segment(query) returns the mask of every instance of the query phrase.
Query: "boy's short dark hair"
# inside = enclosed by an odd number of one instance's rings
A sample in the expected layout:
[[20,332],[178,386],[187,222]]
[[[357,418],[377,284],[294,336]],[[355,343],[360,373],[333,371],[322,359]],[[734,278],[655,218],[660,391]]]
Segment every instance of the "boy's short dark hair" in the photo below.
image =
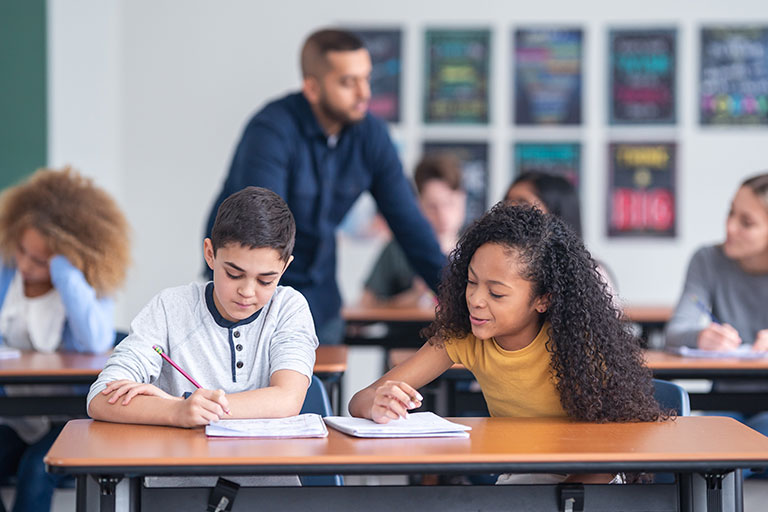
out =
[[293,215],[284,200],[273,191],[260,187],[250,186],[231,195],[219,206],[211,234],[211,240],[214,252],[219,248],[231,243],[235,243],[252,248],[272,248],[278,251],[282,260],[287,261],[292,253],[295,241],[296,227]]
[[433,180],[444,182],[451,190],[463,190],[463,183],[461,163],[458,158],[449,153],[438,153],[423,157],[416,167],[414,174],[414,180],[418,193],[421,195],[427,182]]

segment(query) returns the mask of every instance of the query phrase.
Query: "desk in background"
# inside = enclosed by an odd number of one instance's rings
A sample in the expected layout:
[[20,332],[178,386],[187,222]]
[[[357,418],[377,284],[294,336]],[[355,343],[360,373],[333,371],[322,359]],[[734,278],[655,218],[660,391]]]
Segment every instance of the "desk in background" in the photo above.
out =
[[[109,354],[89,354],[66,352],[57,352],[49,354],[23,351],[20,357],[9,359],[0,359],[0,386],[14,384],[39,385],[61,385],[66,395],[27,396],[16,396],[12,397],[0,395],[0,416],[54,415],[87,416],[85,395],[79,394],[72,395],[72,385],[90,386],[95,380],[108,359]],[[347,346],[319,346],[317,352],[314,371],[325,384],[331,398],[335,411],[339,411],[341,406],[341,378],[347,366]]]
[[[357,439],[331,429],[326,439],[207,439],[202,429],[186,429],[77,420],[68,423],[44,459],[49,472],[77,475],[77,510],[86,510],[95,493],[103,510],[157,510],[205,508],[210,490],[203,488],[144,488],[142,477],[159,475],[362,474],[382,474],[544,472],[589,473],[638,472],[670,472],[679,474],[674,484],[584,485],[573,490],[586,501],[587,510],[662,511],[691,510],[719,510],[723,503],[719,488],[724,476],[742,468],[768,466],[768,439],[728,417],[681,417],[668,422],[592,424],[561,419],[507,418],[463,418],[455,420],[471,426],[470,438]],[[429,486],[241,488],[234,505],[240,511],[257,502],[259,511],[365,510],[370,512],[414,509],[445,512],[457,510],[561,510],[567,487],[555,485],[515,486]],[[699,474],[708,475],[704,492]],[[737,485],[737,510],[742,489]]]
[[[434,308],[356,307],[344,307],[341,314],[347,324],[345,343],[352,345],[379,345],[388,348],[416,348],[421,346],[424,340],[419,336],[419,331],[431,323],[435,315]],[[640,335],[647,343],[663,343],[663,331],[675,308],[668,306],[655,306],[631,305],[623,309],[627,320],[639,325]]]
[[[717,410],[740,411],[748,416],[768,409],[768,357],[759,359],[748,359],[726,358],[721,359],[684,357],[656,350],[645,351],[646,364],[652,369],[655,378],[668,380],[675,379],[698,379],[715,380],[723,384],[719,390],[716,385],[709,393],[690,393],[691,408],[695,410]],[[732,386],[728,386],[729,382],[739,382],[744,391],[737,390]],[[762,391],[754,391],[762,387]]]

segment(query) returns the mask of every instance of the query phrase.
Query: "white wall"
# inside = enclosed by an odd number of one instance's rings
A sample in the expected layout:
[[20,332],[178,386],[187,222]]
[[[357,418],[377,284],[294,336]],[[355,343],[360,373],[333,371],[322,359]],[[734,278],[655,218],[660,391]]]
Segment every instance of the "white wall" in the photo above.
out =
[[[168,0],[49,0],[51,95],[51,164],[72,163],[94,176],[120,199],[134,228],[134,268],[119,303],[118,326],[124,326],[147,300],[161,288],[191,281],[201,270],[201,236],[207,213],[221,185],[241,130],[251,113],[266,101],[299,86],[298,53],[303,37],[317,27],[331,24],[403,26],[404,32],[404,122],[392,131],[402,143],[405,167],[413,168],[423,137],[482,138],[491,142],[491,201],[499,200],[509,180],[510,145],[518,138],[576,138],[584,144],[583,166],[586,243],[615,272],[621,293],[627,302],[672,304],[677,298],[688,258],[698,245],[721,239],[729,199],[742,177],[768,167],[765,151],[768,133],[765,129],[703,129],[697,125],[698,28],[704,23],[768,22],[768,4],[765,0],[701,1],[648,0],[633,4],[605,0],[516,2],[500,1],[449,3],[438,0],[370,2],[330,0],[324,2],[286,1],[268,4],[244,0],[220,2]],[[581,25],[585,30],[585,124],[579,128],[519,128],[510,125],[510,30],[524,24]],[[609,26],[676,25],[679,30],[679,123],[673,128],[619,128],[606,126],[606,36]],[[605,238],[606,143],[614,139],[671,139],[679,142],[679,237],[673,240],[618,240]],[[492,119],[489,127],[423,127],[419,122],[423,69],[423,32],[427,26],[487,26],[493,28]],[[375,249],[344,245],[341,257],[341,279],[344,296],[353,300]]]

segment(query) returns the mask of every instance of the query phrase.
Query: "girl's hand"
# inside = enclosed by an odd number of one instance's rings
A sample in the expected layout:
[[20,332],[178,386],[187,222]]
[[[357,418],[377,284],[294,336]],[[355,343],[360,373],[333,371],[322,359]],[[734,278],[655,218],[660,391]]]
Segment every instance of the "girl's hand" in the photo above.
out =
[[128,405],[134,396],[141,395],[154,396],[167,399],[172,399],[176,398],[151,384],[145,384],[127,380],[118,380],[109,383],[101,394],[108,395],[113,392],[107,403],[114,404],[123,395],[122,405]]
[[194,427],[207,425],[212,422],[220,419],[226,414],[230,414],[228,401],[223,390],[215,390],[197,389],[190,397],[185,400],[181,400],[173,403],[174,410],[172,412],[173,424],[182,427]]
[[711,323],[708,327],[699,332],[698,339],[698,348],[706,350],[724,351],[735,350],[742,342],[737,330],[728,324],[723,324]]
[[371,410],[371,419],[378,423],[387,423],[391,420],[407,417],[407,411],[421,406],[423,398],[415,389],[405,382],[399,381],[387,381],[376,389],[373,404]]
[[753,345],[752,350],[758,352],[768,352],[768,329],[763,329],[758,332]]

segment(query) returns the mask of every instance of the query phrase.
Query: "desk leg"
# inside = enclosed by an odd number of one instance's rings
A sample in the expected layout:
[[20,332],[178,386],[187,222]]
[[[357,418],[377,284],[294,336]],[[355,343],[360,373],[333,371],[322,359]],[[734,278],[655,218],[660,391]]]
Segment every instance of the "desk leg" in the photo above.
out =
[[87,505],[88,502],[87,497],[87,486],[89,475],[77,475],[76,480],[76,512],[88,512]]
[[743,512],[743,474],[742,469],[737,469],[734,473],[734,483],[735,505],[735,512]]
[[116,496],[117,486],[121,479],[121,477],[111,476],[98,476],[97,481],[99,485],[99,510],[102,512],[116,512]]

